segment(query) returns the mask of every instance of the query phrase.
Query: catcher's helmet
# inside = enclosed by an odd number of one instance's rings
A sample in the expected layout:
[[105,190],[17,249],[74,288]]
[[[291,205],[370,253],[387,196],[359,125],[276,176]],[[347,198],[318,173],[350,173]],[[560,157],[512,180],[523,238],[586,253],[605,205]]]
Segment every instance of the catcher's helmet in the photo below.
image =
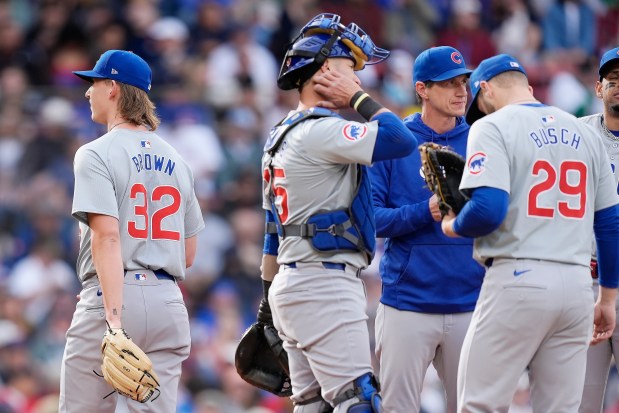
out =
[[294,39],[283,60],[278,79],[278,87],[283,90],[288,90],[297,88],[314,74],[322,65],[327,58],[339,57],[352,59],[355,63],[354,70],[361,70],[367,64],[376,64],[387,58],[390,52],[375,45],[367,34],[353,22],[346,26],[340,23],[340,16],[333,14],[320,14],[314,18],[302,28],[298,36]]

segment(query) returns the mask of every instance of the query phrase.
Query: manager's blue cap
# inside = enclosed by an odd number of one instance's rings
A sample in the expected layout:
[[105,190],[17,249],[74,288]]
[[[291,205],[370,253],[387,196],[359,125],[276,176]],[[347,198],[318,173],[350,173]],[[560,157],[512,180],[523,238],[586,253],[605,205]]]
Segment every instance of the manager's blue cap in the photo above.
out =
[[452,47],[446,46],[440,46],[427,49],[420,53],[415,60],[413,70],[413,85],[418,81],[422,82],[431,81],[440,81],[447,80],[465,74],[470,74],[472,71],[466,68],[464,59],[458,50]]
[[74,74],[92,83],[94,78],[105,79],[110,79],[133,86],[143,90],[148,93],[151,88],[152,73],[148,64],[139,56],[129,51],[119,50],[109,50],[102,54],[92,70],[86,71],[73,71]]
[[526,75],[525,71],[521,64],[512,56],[505,54],[501,54],[483,60],[479,65],[472,73],[469,80],[472,97],[472,101],[466,115],[466,120],[469,125],[486,115],[478,108],[477,99],[480,89],[480,82],[489,80],[502,73],[509,71],[518,71]]
[[619,47],[607,51],[604,53],[600,61],[600,65],[599,70],[600,82],[604,76],[608,74],[609,67],[611,63],[618,61],[619,57]]

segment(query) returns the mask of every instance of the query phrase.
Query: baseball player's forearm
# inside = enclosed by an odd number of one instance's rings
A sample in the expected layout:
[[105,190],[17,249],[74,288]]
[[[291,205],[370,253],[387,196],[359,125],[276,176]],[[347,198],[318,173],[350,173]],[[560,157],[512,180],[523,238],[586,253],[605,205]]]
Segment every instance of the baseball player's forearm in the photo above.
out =
[[610,288],[604,287],[600,285],[599,288],[598,302],[604,304],[612,305],[614,308],[618,292],[617,288]]
[[112,328],[121,327],[122,304],[123,300],[124,270],[121,253],[120,238],[117,219],[111,216],[96,214],[89,214],[88,217],[90,227],[92,231],[92,241],[91,245],[93,260],[99,280],[102,293],[106,319]]
[[456,218],[456,216],[453,210],[449,210],[443,217],[441,223],[441,228],[444,234],[448,237],[452,238],[456,238],[460,236],[454,229],[454,225]]
[[599,295],[594,307],[594,318],[593,333],[590,344],[594,345],[609,339],[612,337],[616,324],[616,310],[615,306],[617,294],[617,288],[607,288],[600,285],[599,288]]
[[372,162],[376,162],[391,159],[404,157],[410,154],[416,148],[418,143],[416,137],[410,130],[396,115],[389,111],[385,111],[374,115],[372,121],[378,121],[378,133],[372,157]]
[[619,284],[619,255],[616,253],[619,242],[619,204],[614,206],[595,212],[594,219],[594,229],[597,247],[597,253],[598,269],[600,286],[611,288],[616,288]]
[[185,239],[185,265],[187,269],[192,266],[195,259],[197,248],[197,237],[193,236]]
[[[414,201],[408,196],[402,199],[393,199],[393,194],[390,192],[403,192],[404,187],[400,188],[395,184],[396,188],[391,188],[391,169],[396,167],[394,162],[388,160],[386,161],[378,162],[369,169],[372,185],[372,190],[376,229],[376,235],[379,237],[397,237],[413,233],[433,221],[431,214],[429,212],[427,199],[420,202],[408,203]],[[404,172],[417,173],[411,169],[409,171],[397,169],[396,175]],[[396,207],[392,207],[394,204],[401,205]],[[388,206],[388,200],[391,205]]]
[[496,230],[501,224],[506,217],[509,200],[509,194],[501,189],[486,187],[480,187],[473,190],[471,194],[471,198],[464,206],[453,223],[453,231],[461,236],[472,237],[478,237],[486,235]]
[[396,208],[387,208],[375,207],[375,211],[376,233],[378,237],[387,237],[392,238],[410,234],[426,227],[427,224],[434,222],[428,206],[428,199],[411,205],[406,205]]
[[277,256],[268,254],[264,254],[262,258],[261,271],[261,279],[268,281],[272,281],[279,270],[279,265],[277,262]]

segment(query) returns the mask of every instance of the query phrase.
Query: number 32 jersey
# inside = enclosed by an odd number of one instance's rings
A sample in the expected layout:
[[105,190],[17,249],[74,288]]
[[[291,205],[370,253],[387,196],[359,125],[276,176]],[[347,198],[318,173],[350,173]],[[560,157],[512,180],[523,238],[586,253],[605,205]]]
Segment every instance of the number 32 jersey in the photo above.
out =
[[91,232],[87,220],[87,213],[103,214],[117,218],[119,223],[122,257],[125,269],[162,269],[181,280],[185,277],[185,239],[195,235],[205,226],[194,190],[194,182],[191,170],[174,148],[153,132],[120,129],[106,134],[80,148],[76,153],[74,162],[75,184],[72,213],[80,222],[80,248],[77,264],[78,275],[82,282],[96,274],[91,252]]
[[467,161],[460,188],[492,187],[501,189],[510,194],[507,215],[498,229],[487,235],[476,239],[474,246],[474,258],[483,264],[487,258],[496,257],[540,259],[588,266],[590,261],[594,213],[619,203],[615,182],[602,140],[597,132],[572,115],[557,108],[540,104],[507,106],[475,122],[470,130],[467,151]]

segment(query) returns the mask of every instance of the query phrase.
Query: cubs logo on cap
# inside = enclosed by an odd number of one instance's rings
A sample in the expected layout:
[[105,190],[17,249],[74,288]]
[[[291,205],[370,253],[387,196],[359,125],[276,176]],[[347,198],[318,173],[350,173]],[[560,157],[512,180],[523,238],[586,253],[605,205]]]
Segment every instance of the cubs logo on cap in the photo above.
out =
[[464,59],[459,51],[453,47],[445,46],[439,46],[427,49],[420,53],[415,60],[413,68],[413,83],[420,82],[448,80],[461,75],[469,75],[472,71],[467,68]]

